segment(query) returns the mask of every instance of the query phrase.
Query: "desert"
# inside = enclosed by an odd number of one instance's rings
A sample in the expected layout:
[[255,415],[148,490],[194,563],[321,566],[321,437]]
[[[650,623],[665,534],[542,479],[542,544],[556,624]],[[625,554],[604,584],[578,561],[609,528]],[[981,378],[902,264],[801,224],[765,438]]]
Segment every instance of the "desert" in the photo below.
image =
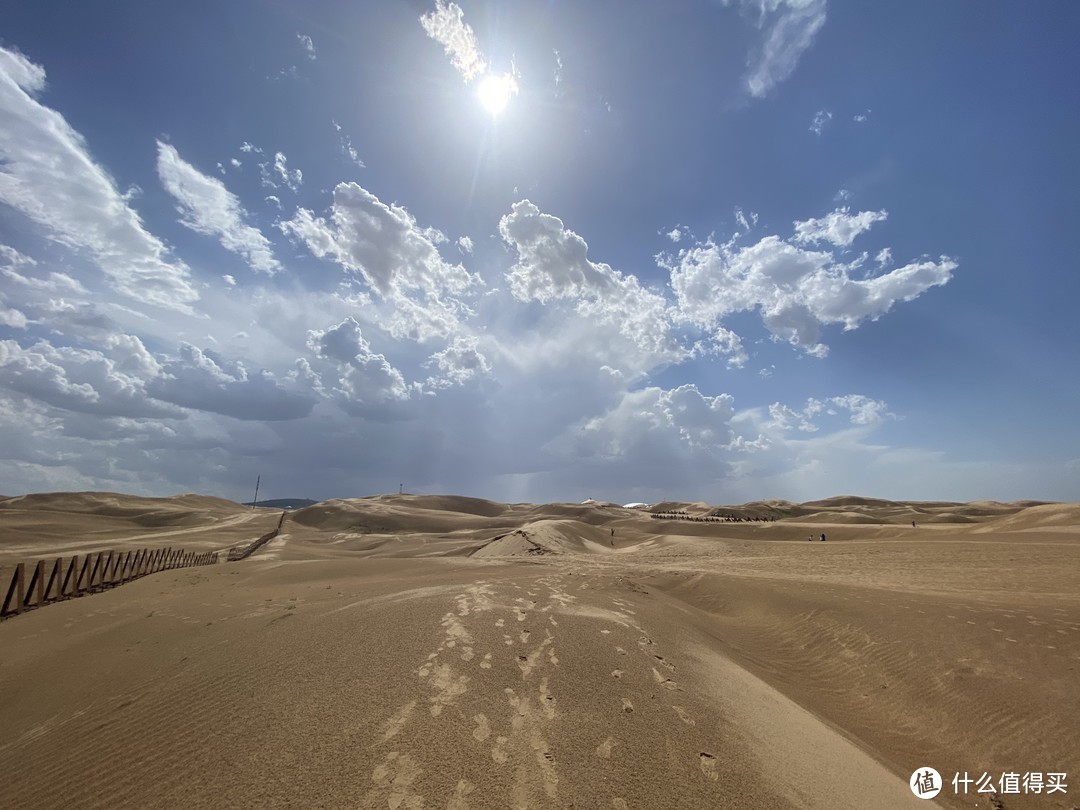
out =
[[[392,495],[328,501],[287,512],[201,496],[143,498],[107,493],[53,493],[0,500],[0,580],[5,588],[17,563],[108,550],[167,547],[225,553],[281,526],[281,531],[244,560],[160,571],[101,592],[44,605],[0,621],[0,806],[56,807],[659,808],[918,807],[1073,808],[1080,751],[1080,505],[1052,503],[905,503],[849,497],[797,504],[773,500],[735,506],[672,502],[630,509],[611,503],[507,504],[465,497]],[[919,799],[907,783],[921,767],[936,768],[946,784],[934,800]],[[1003,790],[1002,776],[1043,774],[1043,792]],[[997,793],[977,793],[976,778],[990,774]],[[1050,773],[1067,787],[1047,792]]]

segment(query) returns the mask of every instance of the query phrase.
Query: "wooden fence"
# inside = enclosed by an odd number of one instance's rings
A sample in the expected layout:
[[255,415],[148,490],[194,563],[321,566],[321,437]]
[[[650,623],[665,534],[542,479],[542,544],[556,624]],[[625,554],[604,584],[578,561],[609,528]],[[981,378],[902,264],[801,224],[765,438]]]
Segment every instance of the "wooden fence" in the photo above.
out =
[[65,569],[64,558],[56,558],[51,565],[45,560],[39,560],[33,568],[27,582],[25,563],[17,563],[0,609],[0,620],[52,602],[70,599],[111,588],[145,575],[168,569],[215,564],[218,560],[218,552],[187,552],[182,549],[165,548],[122,552],[108,551],[85,555],[80,567],[78,555],[73,556]]
[[652,519],[679,520],[694,522],[772,522],[776,518],[771,516],[752,516],[748,517],[733,515],[713,515],[693,516],[683,511],[672,511],[674,512],[653,513],[649,514]]
[[245,559],[279,534],[287,513],[283,511],[280,518],[277,528],[265,534],[246,546],[239,547],[230,549],[227,556],[227,561],[236,561]]

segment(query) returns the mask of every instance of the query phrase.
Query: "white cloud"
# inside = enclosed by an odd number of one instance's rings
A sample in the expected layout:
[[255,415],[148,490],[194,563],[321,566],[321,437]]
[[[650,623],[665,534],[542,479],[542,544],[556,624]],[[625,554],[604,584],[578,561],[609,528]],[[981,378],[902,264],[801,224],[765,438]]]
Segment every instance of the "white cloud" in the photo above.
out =
[[467,83],[485,72],[487,65],[480,51],[474,31],[463,19],[464,15],[462,9],[456,3],[443,0],[436,0],[436,10],[420,16],[420,22],[428,36],[442,45],[452,64],[462,75]]
[[132,209],[107,173],[93,160],[84,141],[59,113],[39,103],[32,96],[44,88],[44,70],[16,51],[0,48],[0,138],[4,170],[0,174],[0,199],[45,229],[54,241],[70,248],[87,250],[118,292],[158,306],[189,312],[198,296],[183,262],[169,258],[166,246],[146,230],[138,214]]
[[27,328],[28,320],[24,313],[16,309],[7,307],[0,303],[0,326],[5,326],[10,328],[23,329]]
[[249,153],[264,154],[263,150],[249,142],[245,141],[240,145],[240,151],[244,153]]
[[[811,251],[773,235],[747,247],[737,247],[734,241],[719,245],[711,240],[680,252],[676,260],[661,259],[661,265],[669,268],[680,317],[698,327],[712,330],[730,313],[759,309],[763,324],[776,339],[787,341],[809,354],[821,357],[828,352],[820,340],[820,326],[838,322],[848,330],[856,328],[861,321],[878,319],[898,301],[910,301],[928,289],[948,282],[957,263],[946,257],[913,263],[873,278],[855,280],[849,276],[862,262],[842,263],[829,251]],[[838,215],[796,224],[798,242],[827,240],[845,246],[875,219],[883,218],[885,212],[867,212],[868,218],[833,212]]]
[[299,43],[305,52],[308,59],[312,60],[316,60],[316,51],[311,37],[305,34],[297,33],[296,35]]
[[393,335],[421,341],[448,336],[455,331],[463,306],[459,299],[479,283],[479,277],[472,275],[460,264],[452,264],[441,257],[436,245],[446,242],[446,237],[435,229],[421,228],[411,214],[401,206],[385,204],[373,194],[355,183],[341,183],[334,189],[334,200],[329,219],[317,217],[309,210],[300,208],[292,219],[279,224],[282,231],[303,241],[314,255],[333,259],[347,269],[360,273],[369,285],[395,308],[388,325]]
[[274,257],[270,243],[259,230],[244,223],[247,215],[236,196],[227,190],[220,180],[203,174],[181,158],[174,146],[159,141],[157,168],[163,187],[177,202],[182,224],[200,234],[217,237],[225,249],[243,256],[254,270],[271,274],[283,269]]
[[[144,379],[120,368],[133,357],[131,344],[119,344],[121,362],[114,361],[100,351],[54,346],[47,341],[39,341],[26,349],[13,340],[0,341],[0,386],[35,398],[62,409],[109,416],[148,417],[178,417],[184,414],[175,408],[149,398]],[[133,370],[143,370],[137,363]]]
[[511,213],[501,218],[499,230],[505,242],[517,251],[517,262],[506,275],[512,294],[517,301],[546,303],[564,300],[575,302],[578,313],[597,324],[616,329],[653,363],[678,360],[685,356],[672,332],[667,302],[663,296],[642,287],[635,276],[617,271],[605,264],[591,262],[587,256],[588,246],[580,236],[565,227],[559,218],[541,212],[531,201],[523,200],[513,205]]
[[668,239],[674,243],[678,243],[682,239],[683,235],[681,229],[677,226],[665,234]]
[[743,230],[748,232],[752,227],[756,226],[759,218],[757,213],[751,212],[748,218],[740,207],[735,207],[734,211],[734,215],[737,222]]
[[380,406],[391,402],[405,400],[410,397],[410,387],[406,385],[402,373],[390,364],[384,355],[373,352],[359,325],[351,316],[335,326],[323,331],[308,331],[308,345],[319,358],[335,363],[342,373],[336,390],[343,398],[346,404],[361,406]]
[[286,156],[281,152],[276,152],[274,159],[274,170],[283,183],[295,193],[304,180],[301,169],[290,170],[288,169]]
[[831,112],[824,110],[818,110],[813,117],[809,130],[820,137],[824,128],[833,117]]
[[472,239],[467,236],[462,236],[457,241],[458,247],[465,253],[470,255],[473,251],[474,245]]
[[490,374],[492,367],[485,355],[478,348],[478,341],[476,337],[457,336],[447,348],[433,354],[425,365],[437,368],[442,376],[429,378],[426,385],[433,388],[441,388],[453,385],[462,385],[473,378]]
[[737,0],[743,8],[758,13],[757,27],[763,31],[763,43],[749,61],[749,70],[746,80],[747,89],[755,97],[764,97],[776,85],[790,76],[804,53],[811,45],[826,19],[826,0]]
[[863,211],[852,215],[848,207],[837,209],[823,217],[794,222],[795,232],[794,241],[805,244],[827,242],[840,247],[849,247],[857,236],[868,230],[876,222],[886,221],[887,211]]
[[264,200],[267,204],[276,208],[281,211],[282,205],[280,198],[274,195],[269,195],[264,198]]
[[868,119],[871,110],[867,109],[865,113],[853,115],[853,121],[857,123],[865,123]]
[[876,255],[875,260],[878,265],[884,267],[892,264],[893,257],[892,256],[892,252],[890,248],[887,247],[880,250]]

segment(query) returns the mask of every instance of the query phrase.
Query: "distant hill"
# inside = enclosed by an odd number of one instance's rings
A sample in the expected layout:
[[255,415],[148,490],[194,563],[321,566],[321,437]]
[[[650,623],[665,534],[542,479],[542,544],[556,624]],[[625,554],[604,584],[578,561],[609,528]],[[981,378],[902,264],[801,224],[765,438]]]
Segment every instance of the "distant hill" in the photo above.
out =
[[[259,501],[253,504],[264,508],[283,509],[300,509],[315,505],[320,502],[315,500],[307,499],[275,499]],[[252,506],[253,502],[245,502],[243,506]]]

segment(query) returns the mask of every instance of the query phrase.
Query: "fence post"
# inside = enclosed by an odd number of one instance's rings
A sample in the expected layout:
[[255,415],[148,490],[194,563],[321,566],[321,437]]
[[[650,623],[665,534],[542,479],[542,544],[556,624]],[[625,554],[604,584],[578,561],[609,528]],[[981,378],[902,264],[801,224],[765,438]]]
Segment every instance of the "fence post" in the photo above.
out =
[[39,560],[35,566],[31,579],[28,585],[25,605],[29,607],[29,601],[36,593],[37,599],[36,605],[40,605],[43,601],[44,571],[45,560]]
[[[53,590],[54,582],[59,588],[59,582],[62,569],[62,558],[57,558],[54,563],[53,567],[44,589],[44,596],[46,600],[50,599],[50,594]],[[59,598],[61,594],[59,592],[55,595]]]
[[78,555],[74,555],[65,575],[60,587],[60,597],[63,598],[68,595],[69,584],[73,584],[73,575],[77,575],[77,567]]
[[[25,591],[24,572],[24,563],[17,563],[13,573],[13,577],[2,605],[0,605],[0,615],[5,615],[10,612],[17,614],[22,612]],[[9,611],[9,607],[13,596],[15,597],[13,610]]]

